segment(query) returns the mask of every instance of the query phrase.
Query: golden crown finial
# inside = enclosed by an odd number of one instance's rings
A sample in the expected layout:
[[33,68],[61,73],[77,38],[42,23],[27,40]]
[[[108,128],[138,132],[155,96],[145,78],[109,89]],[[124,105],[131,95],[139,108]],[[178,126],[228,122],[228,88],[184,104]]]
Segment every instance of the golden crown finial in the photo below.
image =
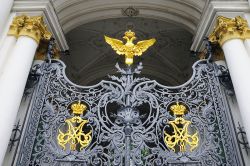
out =
[[134,32],[130,30],[129,30],[125,32],[125,35],[124,38],[125,36],[129,38],[135,37],[135,32]]
[[79,114],[77,115],[83,114],[83,113],[87,108],[88,107],[84,104],[81,104],[79,100],[77,104],[76,103],[71,105],[71,108],[74,114]]
[[176,104],[171,106],[170,109],[173,113],[175,115],[181,116],[185,114],[187,110],[185,105],[181,104],[178,103],[180,102],[176,102]]

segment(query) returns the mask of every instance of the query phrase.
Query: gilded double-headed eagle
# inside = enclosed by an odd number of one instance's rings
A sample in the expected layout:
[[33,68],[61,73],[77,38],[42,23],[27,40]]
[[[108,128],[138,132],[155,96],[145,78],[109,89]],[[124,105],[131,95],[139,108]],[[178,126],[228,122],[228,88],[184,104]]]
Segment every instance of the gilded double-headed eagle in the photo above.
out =
[[144,52],[157,41],[153,38],[148,40],[145,40],[137,42],[137,44],[134,44],[133,41],[136,40],[135,33],[130,30],[128,31],[126,31],[124,36],[123,39],[125,39],[127,41],[124,45],[123,41],[105,36],[105,41],[115,50],[117,54],[121,55],[125,55],[125,62],[128,66],[129,65],[133,64],[133,57],[136,56],[141,56],[143,52]]

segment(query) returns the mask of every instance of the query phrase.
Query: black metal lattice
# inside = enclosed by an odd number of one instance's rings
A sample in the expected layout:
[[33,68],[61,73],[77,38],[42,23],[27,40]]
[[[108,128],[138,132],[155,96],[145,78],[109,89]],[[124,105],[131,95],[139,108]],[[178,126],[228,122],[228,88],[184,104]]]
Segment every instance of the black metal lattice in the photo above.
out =
[[[54,60],[50,63],[44,63],[41,67],[42,74],[39,81],[33,105],[24,135],[16,165],[21,166],[35,165],[40,166],[66,166],[70,165],[79,166],[85,165],[104,166],[113,165],[140,166],[144,165],[151,166],[155,165],[160,166],[175,166],[179,165],[200,166],[215,166],[230,165],[234,166],[241,165],[242,161],[241,157],[237,152],[237,144],[235,141],[235,136],[230,124],[232,122],[220,89],[219,83],[214,65],[206,60],[197,61],[193,66],[193,75],[191,79],[183,85],[176,87],[168,87],[160,84],[153,80],[133,76],[139,74],[143,64],[140,64],[135,68],[129,67],[122,70],[117,63],[116,67],[121,76],[111,76],[109,81],[104,80],[96,85],[87,87],[75,85],[68,80],[64,73],[65,65],[60,61]],[[170,105],[177,102],[185,103],[189,111],[184,117],[192,122],[191,127],[198,131],[199,141],[198,147],[192,151],[180,152],[175,152],[166,146],[163,140],[165,131],[169,121],[175,118],[168,110]],[[90,144],[82,150],[74,151],[68,149],[64,150],[58,145],[57,141],[58,129],[67,119],[73,116],[70,112],[70,105],[80,100],[87,105],[87,112],[80,117],[87,119],[92,130],[92,139]]]

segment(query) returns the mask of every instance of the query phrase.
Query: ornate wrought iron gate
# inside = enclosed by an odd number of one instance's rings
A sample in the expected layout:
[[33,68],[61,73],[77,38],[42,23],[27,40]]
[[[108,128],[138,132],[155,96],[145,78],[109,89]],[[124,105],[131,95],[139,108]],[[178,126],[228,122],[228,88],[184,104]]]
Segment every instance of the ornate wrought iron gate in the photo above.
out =
[[160,166],[165,165],[213,166],[230,165],[234,166],[241,165],[242,160],[239,154],[234,132],[231,126],[232,121],[221,91],[216,75],[215,65],[204,60],[196,62],[193,67],[193,77],[186,83],[177,87],[168,87],[160,84],[153,80],[139,77],[142,64],[134,68],[130,67],[123,69],[116,65],[119,76],[111,75],[109,81],[102,81],[96,85],[85,87],[75,85],[67,79],[64,72],[66,66],[60,61],[55,60],[50,63],[44,63],[40,68],[42,75],[36,89],[35,97],[31,112],[28,119],[19,154],[16,161],[16,165],[21,166],[33,165],[42,166],[66,166],[71,165],[78,166],[92,165],[96,166],[115,165],[131,166],[136,165]]

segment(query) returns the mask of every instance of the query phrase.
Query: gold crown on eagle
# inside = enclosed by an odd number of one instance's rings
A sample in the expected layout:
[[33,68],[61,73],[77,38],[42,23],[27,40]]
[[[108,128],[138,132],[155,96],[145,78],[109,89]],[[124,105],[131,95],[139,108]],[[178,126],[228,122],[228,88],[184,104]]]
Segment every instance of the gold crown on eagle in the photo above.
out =
[[78,115],[82,114],[86,111],[87,107],[85,104],[81,104],[81,103],[79,100],[78,103],[73,104],[72,103],[71,108],[74,114],[78,114]]
[[178,103],[180,102],[176,102],[176,104],[171,106],[170,109],[173,113],[175,115],[180,116],[184,115],[187,111],[187,109],[185,105],[181,104]]

